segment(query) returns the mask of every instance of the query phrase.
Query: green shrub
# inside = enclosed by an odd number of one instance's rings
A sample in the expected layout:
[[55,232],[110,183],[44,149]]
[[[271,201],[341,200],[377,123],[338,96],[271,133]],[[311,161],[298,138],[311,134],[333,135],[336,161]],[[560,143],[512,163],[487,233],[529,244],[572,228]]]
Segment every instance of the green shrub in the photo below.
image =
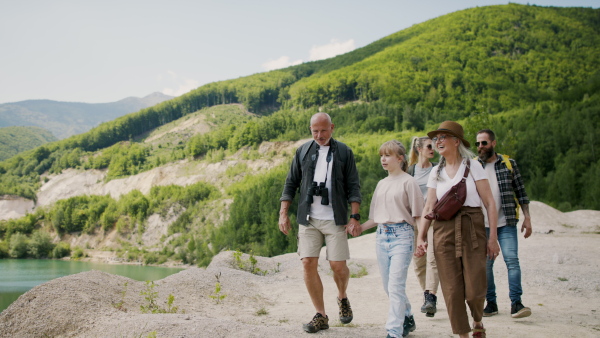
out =
[[127,232],[129,228],[128,223],[125,216],[120,216],[122,217],[119,217],[116,223],[116,228],[118,232],[122,234]]
[[9,248],[9,253],[10,257],[15,258],[22,258],[26,256],[27,252],[28,239],[26,235],[19,233],[15,233],[10,237]]
[[137,261],[138,259],[138,254],[139,253],[130,251],[126,253],[126,257],[125,257],[127,261]]
[[149,252],[144,255],[144,264],[147,265],[154,264],[158,263],[159,259],[159,255],[157,253],[153,252]]
[[70,243],[61,242],[56,245],[52,251],[52,258],[59,259],[70,255],[71,253]]
[[38,258],[47,257],[49,256],[53,249],[54,245],[50,236],[48,233],[40,230],[33,232],[28,244],[27,249],[28,254],[32,257]]
[[9,257],[9,247],[8,242],[4,241],[0,241],[0,259]]
[[73,251],[71,257],[71,258],[76,260],[81,258],[86,257],[86,255],[84,251],[81,247],[77,246]]

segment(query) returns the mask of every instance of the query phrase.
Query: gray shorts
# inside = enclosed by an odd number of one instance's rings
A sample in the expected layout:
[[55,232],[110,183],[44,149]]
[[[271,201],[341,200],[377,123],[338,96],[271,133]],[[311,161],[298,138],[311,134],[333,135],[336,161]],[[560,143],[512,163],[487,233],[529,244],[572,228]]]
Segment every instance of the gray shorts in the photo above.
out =
[[308,226],[299,225],[298,238],[298,253],[301,259],[307,257],[319,257],[324,240],[326,245],[326,259],[330,261],[345,261],[350,259],[348,240],[345,230],[345,226],[340,226],[336,225],[334,220],[321,220],[310,218]]

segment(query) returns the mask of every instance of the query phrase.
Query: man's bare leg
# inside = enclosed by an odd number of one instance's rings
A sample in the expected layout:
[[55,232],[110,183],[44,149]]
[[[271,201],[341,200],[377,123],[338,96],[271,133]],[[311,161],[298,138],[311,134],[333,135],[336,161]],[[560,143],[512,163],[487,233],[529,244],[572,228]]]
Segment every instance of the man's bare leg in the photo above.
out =
[[349,281],[349,269],[345,261],[330,261],[330,266],[333,272],[333,277],[338,289],[338,297],[340,300],[348,297],[346,293]]
[[310,296],[316,311],[325,317],[326,317],[323,296],[323,285],[318,272],[318,257],[306,257],[302,259],[304,274],[304,278],[305,284]]

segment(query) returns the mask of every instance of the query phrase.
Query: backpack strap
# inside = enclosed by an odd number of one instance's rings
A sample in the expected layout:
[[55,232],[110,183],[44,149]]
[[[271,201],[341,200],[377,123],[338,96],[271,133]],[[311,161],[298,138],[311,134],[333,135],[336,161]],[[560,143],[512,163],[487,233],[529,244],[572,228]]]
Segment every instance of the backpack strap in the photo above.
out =
[[500,154],[498,155],[501,155],[503,159],[503,162],[512,174],[513,171],[512,166],[512,163],[511,163],[508,155]]
[[[508,155],[502,154],[497,154],[501,156],[503,160],[502,161],[510,172],[511,172],[511,175],[513,175],[513,169],[512,164]],[[519,208],[519,203],[517,198],[515,197],[514,196],[516,208],[516,215],[517,221],[519,218],[520,211]]]
[[465,172],[464,170],[463,180],[466,180],[469,174],[470,170],[470,160],[467,159],[465,163],[466,165]]
[[345,163],[347,159],[348,149],[347,145],[341,142],[334,140],[334,141],[336,144],[336,151],[338,155],[341,162]]
[[299,160],[302,161],[303,161],[310,148],[314,142],[315,141],[311,141],[307,142],[300,147],[300,153]]

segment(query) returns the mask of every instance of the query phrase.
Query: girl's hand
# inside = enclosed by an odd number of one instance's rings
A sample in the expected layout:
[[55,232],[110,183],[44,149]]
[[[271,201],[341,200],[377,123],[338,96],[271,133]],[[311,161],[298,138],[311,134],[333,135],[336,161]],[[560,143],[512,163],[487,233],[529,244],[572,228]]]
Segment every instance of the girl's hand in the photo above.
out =
[[427,251],[427,247],[428,245],[427,241],[422,240],[424,239],[419,238],[417,241],[417,247],[414,253],[415,258],[416,257],[420,257],[424,256]]
[[487,249],[488,257],[490,260],[494,260],[498,257],[500,250],[499,245],[497,240],[493,239],[489,239],[488,242]]

